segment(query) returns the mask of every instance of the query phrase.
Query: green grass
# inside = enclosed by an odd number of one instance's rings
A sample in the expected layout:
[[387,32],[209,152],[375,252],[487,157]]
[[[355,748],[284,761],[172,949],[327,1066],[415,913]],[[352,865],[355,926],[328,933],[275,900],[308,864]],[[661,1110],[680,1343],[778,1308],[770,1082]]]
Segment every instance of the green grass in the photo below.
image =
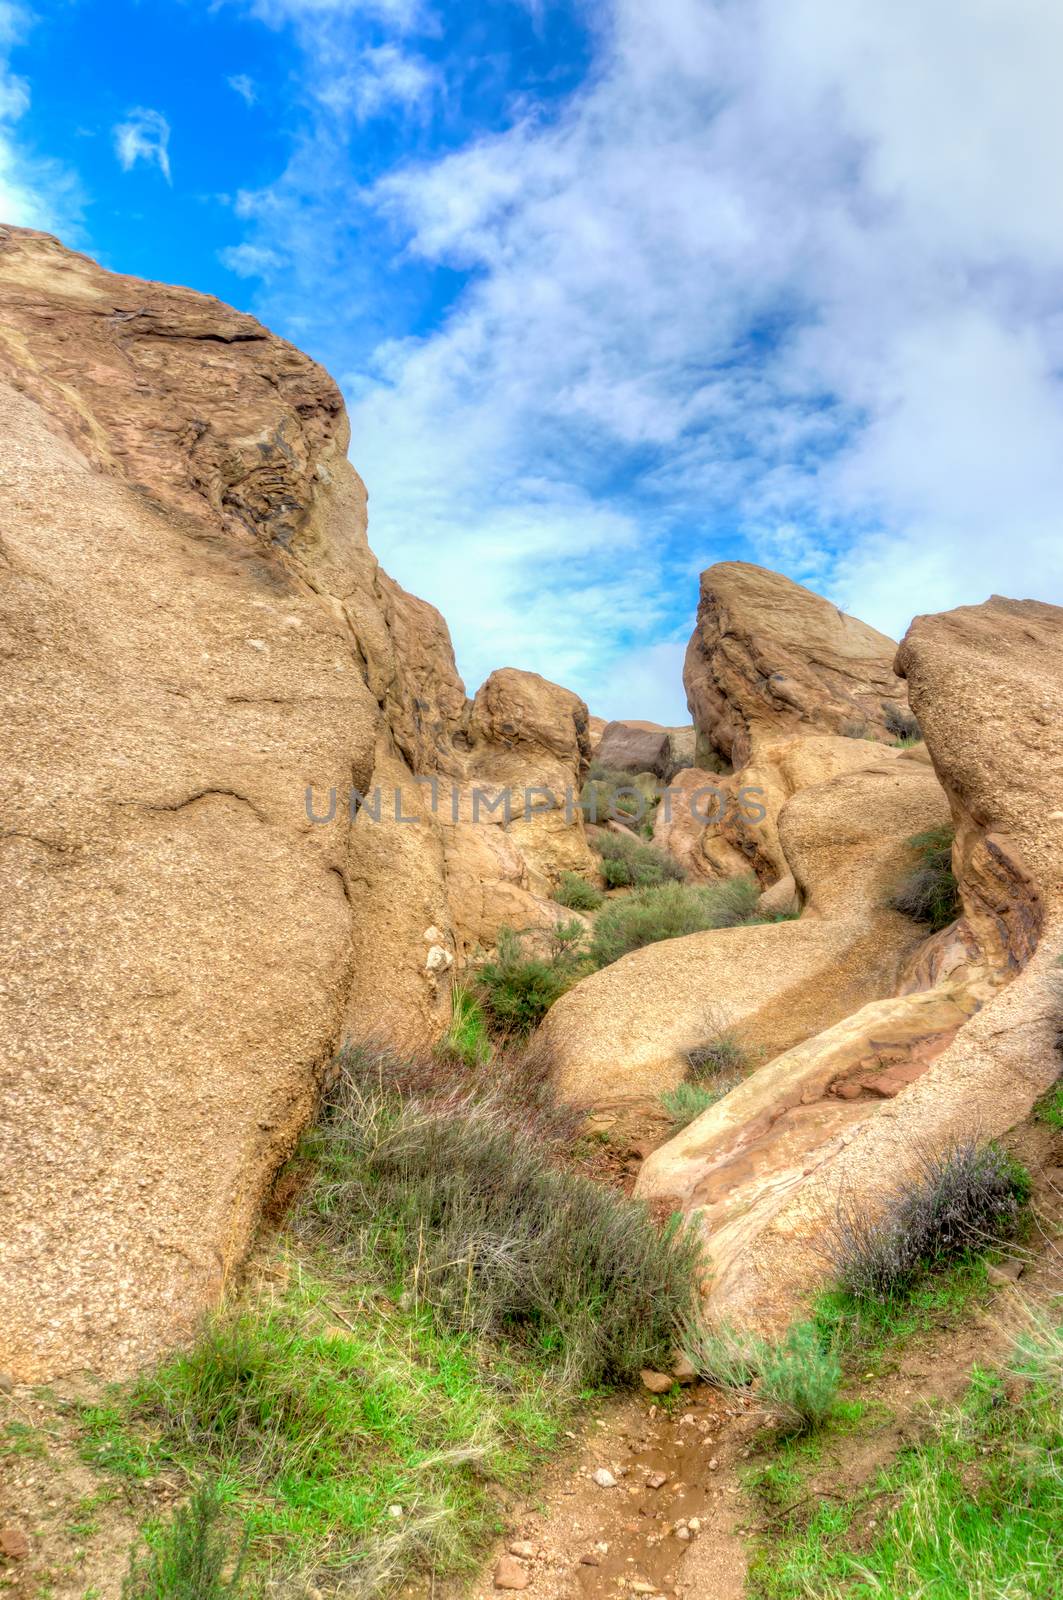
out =
[[760,890],[753,876],[742,876],[704,887],[671,882],[641,889],[606,906],[596,919],[589,948],[591,961],[601,968],[629,952],[656,942],[697,932],[775,920],[756,911]]
[[1063,1133],[1063,1078],[1036,1102],[1033,1113],[1034,1119]]
[[749,1578],[753,1600],[798,1600],[810,1596],[842,1600],[1058,1600],[1063,1559],[1063,1365],[1063,1331],[1044,1324],[1032,1330],[1016,1354],[1015,1369],[1029,1374],[1022,1386],[1005,1389],[1002,1374],[976,1371],[962,1404],[938,1419],[928,1440],[902,1452],[870,1484],[847,1491],[845,1498],[799,1505],[788,1519],[773,1518],[770,1536],[762,1539]]
[[588,880],[571,871],[563,871],[560,876],[560,881],[554,896],[556,901],[567,908],[587,912],[591,912],[600,908],[604,901],[604,896],[601,890]]
[[426,1565],[441,1573],[467,1571],[498,1522],[492,1484],[520,1482],[556,1441],[571,1396],[545,1381],[541,1364],[436,1325],[430,1315],[338,1293],[335,1285],[292,1264],[293,1280],[275,1305],[256,1304],[210,1323],[197,1346],[81,1414],[83,1457],[103,1472],[136,1482],[173,1472],[190,1487],[208,1478],[228,1511],[234,1539],[247,1535],[251,1567],[258,1576],[318,1572],[395,1575]]
[[826,1290],[814,1301],[812,1317],[823,1339],[844,1359],[859,1369],[860,1374],[876,1369],[905,1342],[960,1319],[991,1295],[986,1256],[970,1253],[944,1268],[926,1273],[907,1288],[885,1297],[855,1296],[841,1289]]
[[468,1068],[483,1066],[491,1059],[493,1047],[486,1017],[482,1006],[471,990],[457,983],[452,990],[452,1013],[450,1025],[438,1043],[437,1050],[443,1059],[448,1059]]
[[660,1101],[674,1128],[677,1132],[687,1126],[719,1101],[728,1090],[724,1088],[713,1088],[703,1083],[683,1081],[674,1088],[661,1094]]
[[241,1594],[244,1549],[239,1550],[234,1561],[226,1531],[224,1507],[215,1485],[206,1483],[199,1485],[186,1504],[178,1508],[168,1523],[156,1525],[149,1530],[145,1549],[134,1551],[122,1589],[123,1600],[216,1600]]

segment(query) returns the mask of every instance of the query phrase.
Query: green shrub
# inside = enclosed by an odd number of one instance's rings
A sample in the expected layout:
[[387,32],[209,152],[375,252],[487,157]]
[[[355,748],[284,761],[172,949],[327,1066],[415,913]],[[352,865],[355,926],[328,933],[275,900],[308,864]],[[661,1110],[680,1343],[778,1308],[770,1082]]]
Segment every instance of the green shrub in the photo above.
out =
[[887,702],[883,704],[884,721],[886,729],[899,743],[910,745],[921,741],[922,735],[918,720],[908,708]]
[[762,1399],[780,1413],[790,1431],[803,1432],[819,1426],[827,1417],[834,1406],[841,1380],[841,1366],[836,1356],[822,1345],[813,1323],[803,1322],[792,1325],[782,1341],[776,1344],[762,1343],[758,1346],[759,1393]]
[[590,823],[603,824],[611,819],[637,827],[652,818],[661,797],[651,775],[636,775],[612,769],[596,761],[591,763],[580,797],[580,807]]
[[918,922],[926,923],[934,933],[948,926],[959,916],[962,908],[957,881],[952,870],[952,849],[954,830],[946,824],[913,836],[907,842],[918,854],[918,864],[897,887],[888,902],[892,908]]
[[179,1508],[144,1551],[134,1550],[122,1587],[122,1600],[215,1600],[239,1594],[242,1573],[243,1550],[234,1558],[222,1525],[223,1509],[215,1485],[201,1483],[185,1506]]
[[578,920],[558,925],[551,936],[552,948],[548,955],[526,954],[522,936],[507,927],[499,931],[496,958],[485,963],[477,973],[478,998],[491,1031],[501,1037],[527,1037],[541,1021],[550,1007],[582,975],[584,959],[581,946],[584,930]]
[[561,872],[559,885],[553,897],[556,901],[569,909],[584,911],[595,911],[602,905],[604,897],[601,891],[593,884],[579,875],[570,871]]
[[355,1278],[372,1272],[403,1285],[408,1296],[456,1329],[521,1338],[586,1384],[632,1377],[641,1367],[665,1360],[680,1322],[691,1310],[700,1249],[695,1232],[677,1218],[661,1233],[641,1201],[627,1200],[558,1164],[548,1141],[519,1129],[493,1103],[466,1101],[436,1108],[371,1083],[356,1052],[345,1052],[315,1140],[319,1172],[303,1203],[304,1215]]
[[683,869],[673,857],[659,848],[626,835],[603,831],[593,836],[591,843],[602,859],[602,873],[608,887],[652,887],[670,880],[680,881],[684,879]]
[[676,1130],[686,1127],[705,1111],[717,1103],[727,1091],[726,1088],[713,1088],[701,1083],[682,1082],[673,1089],[661,1094],[660,1102]]
[[823,1344],[815,1326],[807,1321],[792,1325],[780,1343],[737,1331],[725,1324],[712,1329],[690,1322],[685,1329],[682,1348],[703,1379],[725,1389],[744,1389],[756,1380],[758,1396],[779,1415],[787,1432],[805,1432],[820,1425],[832,1411],[841,1381],[841,1365],[834,1353]]
[[827,1247],[842,1289],[855,1298],[886,1299],[905,1292],[920,1273],[973,1252],[983,1251],[1014,1233],[1031,1193],[1029,1174],[998,1145],[965,1140],[944,1151],[919,1153],[914,1173],[889,1195],[881,1209],[871,1213],[862,1200],[847,1196],[839,1203],[836,1229]]
[[455,984],[452,993],[452,1013],[450,1026],[437,1044],[437,1052],[442,1059],[449,1059],[468,1067],[482,1066],[488,1062],[492,1053],[492,1045],[484,1010],[475,995],[463,985]]
[[606,906],[596,920],[590,943],[590,959],[596,966],[606,966],[630,951],[666,939],[706,930],[766,920],[755,911],[759,892],[755,878],[731,879],[717,885],[699,886],[671,883],[639,890]]
[[1035,1105],[1033,1115],[1036,1120],[1063,1133],[1063,1079],[1042,1096]]

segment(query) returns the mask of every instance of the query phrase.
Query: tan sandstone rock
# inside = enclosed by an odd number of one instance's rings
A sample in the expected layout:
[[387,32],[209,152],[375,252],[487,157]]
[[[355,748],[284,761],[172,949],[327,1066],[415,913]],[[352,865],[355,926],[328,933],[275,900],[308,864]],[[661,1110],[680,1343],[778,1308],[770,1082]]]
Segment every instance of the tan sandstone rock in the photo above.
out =
[[746,766],[761,735],[796,731],[834,733],[864,729],[874,737],[887,738],[883,713],[886,704],[906,705],[904,688],[893,672],[894,642],[788,578],[748,563],[730,562],[713,565],[702,574],[697,623],[687,651],[684,680],[698,738],[737,768]]
[[[383,575],[366,542],[365,490],[346,458],[348,429],[337,387],[322,369],[251,319],[199,294],[113,275],[40,233],[0,229],[0,497],[0,638],[3,652],[0,805],[0,1281],[6,1369],[27,1381],[86,1366],[107,1375],[129,1371],[185,1336],[242,1258],[265,1190],[312,1108],[318,1078],[344,1028],[442,1028],[449,1013],[449,977],[469,919],[480,938],[499,913],[462,905],[460,872],[448,883],[446,830],[414,775],[471,783],[478,767],[578,780],[587,761],[585,706],[529,674],[496,674],[470,707],[441,616]],[[533,866],[497,853],[501,895],[587,849],[577,816],[569,840],[537,844]],[[348,787],[366,797],[350,816]]]
[[[867,1005],[820,1035],[778,1057],[648,1160],[639,1173],[640,1191],[702,1212],[711,1268],[706,1290],[708,1315],[767,1330],[780,1329],[831,1271],[824,1249],[841,1198],[869,1209],[909,1171],[919,1150],[946,1147],[958,1138],[990,1138],[1015,1124],[1058,1075],[1059,951],[1063,896],[1063,609],[995,598],[982,606],[915,620],[897,655],[935,767],[948,791],[958,831],[954,857],[966,909],[961,924],[930,942],[932,960],[907,968],[904,994]],[[912,972],[934,986],[913,990]]]

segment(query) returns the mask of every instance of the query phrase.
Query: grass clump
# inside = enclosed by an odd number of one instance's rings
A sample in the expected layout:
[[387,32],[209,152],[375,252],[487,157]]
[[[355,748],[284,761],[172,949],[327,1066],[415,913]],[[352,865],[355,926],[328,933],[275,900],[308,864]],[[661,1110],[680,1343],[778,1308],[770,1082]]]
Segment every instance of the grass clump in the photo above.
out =
[[584,927],[574,919],[556,926],[551,935],[551,948],[547,954],[529,953],[521,934],[507,928],[500,929],[495,957],[482,965],[477,974],[477,996],[489,1029],[496,1037],[526,1038],[541,1021],[552,1004],[575,983],[585,970],[585,959],[582,946]]
[[998,1145],[967,1140],[941,1151],[921,1151],[913,1173],[888,1196],[882,1209],[873,1214],[851,1197],[839,1202],[836,1227],[828,1248],[841,1288],[857,1300],[888,1300],[906,1293],[921,1273],[983,1251],[1015,1233],[1031,1192],[1029,1174]]
[[224,1526],[224,1508],[215,1484],[205,1483],[197,1487],[186,1504],[176,1510],[169,1523],[154,1529],[145,1549],[135,1550],[121,1588],[122,1600],[220,1600],[240,1594],[246,1543],[234,1557]]
[[492,1054],[492,1043],[484,1010],[474,993],[464,985],[456,984],[452,991],[452,1012],[450,1025],[436,1047],[440,1058],[470,1068],[486,1065]]
[[687,1325],[684,1343],[685,1353],[703,1378],[721,1388],[739,1390],[756,1383],[758,1397],[778,1415],[784,1432],[793,1436],[817,1429],[834,1410],[842,1377],[841,1364],[833,1350],[825,1344],[815,1323],[802,1321],[791,1326],[781,1341],[768,1341],[751,1334],[743,1334],[726,1325],[715,1328]]
[[684,877],[683,869],[671,855],[655,846],[624,834],[606,832],[597,833],[591,841],[602,862],[601,871],[608,887],[653,887],[669,881],[681,882]]
[[674,1088],[661,1094],[660,1101],[663,1108],[668,1115],[676,1132],[686,1127],[704,1112],[717,1103],[727,1091],[722,1088],[714,1088],[704,1083],[683,1081]]
[[629,1379],[642,1367],[667,1359],[678,1321],[689,1307],[699,1250],[695,1234],[676,1219],[661,1233],[642,1203],[623,1199],[560,1165],[548,1139],[514,1123],[502,1104],[485,1099],[430,1106],[379,1086],[375,1065],[353,1049],[345,1053],[315,1142],[319,1177],[305,1204],[314,1227],[354,1274],[370,1273],[396,1285],[449,1328],[513,1339],[588,1384]]
[[1063,1133],[1063,1078],[1036,1102],[1033,1113],[1034,1119]]
[[634,776],[630,773],[610,768],[595,760],[590,766],[580,797],[580,806],[588,822],[600,824],[612,819],[637,829],[651,820],[661,797],[650,774]]
[[917,852],[917,865],[895,889],[889,900],[889,906],[915,921],[927,924],[934,933],[955,922],[962,909],[957,881],[952,869],[952,850],[954,831],[950,826],[943,825],[912,836],[907,843]]
[[1041,1316],[1019,1342],[1012,1361],[1012,1381],[1005,1389],[1004,1373],[976,1370],[963,1402],[940,1417],[930,1437],[901,1452],[886,1469],[862,1487],[851,1490],[843,1504],[821,1500],[811,1512],[780,1526],[777,1519],[753,1564],[750,1593],[765,1600],[794,1600],[811,1595],[837,1600],[859,1596],[877,1600],[1004,1600],[1052,1600],[1060,1593],[1059,1574],[1063,1561],[1063,1477],[1058,1466],[1063,1443],[1063,1328]]
[[695,1082],[716,1081],[722,1078],[729,1080],[728,1087],[748,1072],[750,1064],[749,1056],[735,1032],[727,1027],[720,1027],[712,1037],[686,1051],[690,1075]]
[[563,871],[560,876],[560,882],[553,898],[568,909],[588,912],[597,910],[603,903],[604,897],[601,891],[588,880],[571,871]]
[[713,885],[703,886],[669,883],[640,890],[605,907],[596,920],[590,944],[590,960],[598,967],[609,964],[628,952],[662,940],[707,930],[770,920],[757,913],[759,889],[754,877],[738,877]]

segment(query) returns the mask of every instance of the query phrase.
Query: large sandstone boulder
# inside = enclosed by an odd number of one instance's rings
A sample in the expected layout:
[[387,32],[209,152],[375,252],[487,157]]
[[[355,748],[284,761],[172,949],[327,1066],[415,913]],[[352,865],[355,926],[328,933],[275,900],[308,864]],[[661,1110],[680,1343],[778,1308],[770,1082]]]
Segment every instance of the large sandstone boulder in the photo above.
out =
[[668,727],[641,720],[614,720],[592,731],[592,752],[595,759],[612,770],[634,774],[651,773],[665,782],[677,771],[694,764],[696,739],[694,726]]
[[687,652],[683,678],[701,748],[711,748],[737,769],[747,765],[761,736],[796,732],[847,733],[887,739],[886,707],[906,707],[904,688],[893,672],[894,642],[791,580],[749,563],[731,562],[713,565],[702,574],[697,621]]
[[[382,573],[366,542],[365,489],[346,459],[348,429],[337,387],[319,367],[251,319],[199,294],[112,275],[42,234],[0,229],[0,640],[6,666],[0,684],[0,1278],[5,1370],[28,1380],[86,1366],[106,1374],[131,1370],[187,1334],[244,1253],[264,1191],[312,1108],[319,1074],[344,1030],[443,1027],[449,1014],[449,973],[464,939],[497,928],[498,907],[465,906],[460,867],[448,878],[447,828],[419,777],[467,786],[479,770],[539,772],[578,784],[587,756],[583,703],[530,674],[499,674],[468,704],[442,617]],[[514,838],[497,853],[499,895],[549,877],[551,860],[587,851],[578,815],[528,864]]]
[[794,794],[778,818],[782,848],[804,908],[801,920],[709,931],[663,942],[633,952],[575,985],[549,1012],[541,1030],[556,1060],[559,1086],[569,1097],[604,1108],[652,1098],[679,1082],[686,1069],[685,1053],[724,1026],[733,1027],[750,1051],[766,1060],[838,1021],[870,999],[892,993],[921,936],[914,925],[887,907],[890,891],[910,860],[909,836],[948,819],[945,797],[931,770],[920,764],[899,762],[891,750],[874,767],[841,774]]
[[1059,1075],[1059,953],[1063,897],[1063,609],[995,598],[982,606],[915,620],[897,655],[935,767],[947,790],[958,832],[953,856],[965,908],[959,925],[932,939],[904,972],[897,996],[872,1003],[778,1057],[650,1158],[640,1173],[640,1192],[699,1213],[711,1264],[705,1299],[709,1315],[766,1330],[781,1328],[830,1272],[823,1246],[841,1200],[869,1209],[911,1169],[920,1150],[945,1148],[958,1139],[991,1137],[1014,1125]]

